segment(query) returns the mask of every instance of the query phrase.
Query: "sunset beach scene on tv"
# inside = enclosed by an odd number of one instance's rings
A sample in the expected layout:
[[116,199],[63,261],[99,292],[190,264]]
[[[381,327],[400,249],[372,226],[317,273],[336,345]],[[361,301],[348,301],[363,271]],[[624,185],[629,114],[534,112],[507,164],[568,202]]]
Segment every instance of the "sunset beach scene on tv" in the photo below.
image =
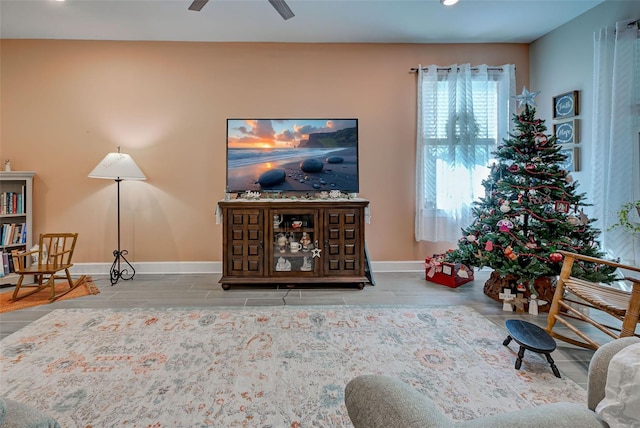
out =
[[251,191],[265,192],[316,192],[338,190],[348,193],[358,193],[358,119],[227,119],[227,192],[231,193]]

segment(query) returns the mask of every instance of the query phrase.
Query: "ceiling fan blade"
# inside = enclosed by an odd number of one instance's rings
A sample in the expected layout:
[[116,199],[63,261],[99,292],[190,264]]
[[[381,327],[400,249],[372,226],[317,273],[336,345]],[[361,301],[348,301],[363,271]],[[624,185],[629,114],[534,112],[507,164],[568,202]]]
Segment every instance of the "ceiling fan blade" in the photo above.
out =
[[268,0],[271,4],[277,11],[280,14],[284,20],[287,20],[295,16],[294,14],[286,3],[285,0]]
[[194,0],[191,4],[188,9],[194,11],[201,11],[201,10],[206,4],[209,0]]

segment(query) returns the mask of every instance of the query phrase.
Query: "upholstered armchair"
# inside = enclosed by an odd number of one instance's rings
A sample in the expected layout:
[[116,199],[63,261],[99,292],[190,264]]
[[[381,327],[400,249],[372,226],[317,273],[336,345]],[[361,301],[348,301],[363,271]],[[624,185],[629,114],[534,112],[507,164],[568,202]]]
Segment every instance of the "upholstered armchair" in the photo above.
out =
[[51,417],[27,404],[0,397],[0,428],[61,428],[57,421]]
[[584,404],[561,402],[495,415],[488,416],[474,420],[455,423],[448,419],[428,397],[398,379],[377,375],[365,375],[357,377],[349,382],[345,389],[345,401],[349,416],[355,428],[395,428],[465,427],[520,428],[528,427],[535,428],[543,427],[566,428],[600,428],[609,426],[593,411],[605,396],[605,388],[609,363],[612,357],[621,350],[632,344],[640,343],[640,338],[629,337],[615,340],[602,346],[594,353],[589,367],[588,380],[588,401]]

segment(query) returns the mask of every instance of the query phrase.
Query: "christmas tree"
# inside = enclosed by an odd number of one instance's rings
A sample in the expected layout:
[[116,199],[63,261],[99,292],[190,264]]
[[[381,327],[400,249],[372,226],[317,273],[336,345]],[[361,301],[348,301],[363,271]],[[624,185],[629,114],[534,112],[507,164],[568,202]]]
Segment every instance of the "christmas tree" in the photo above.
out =
[[[562,250],[602,258],[596,239],[600,232],[589,224],[593,221],[584,213],[585,195],[576,192],[578,184],[562,166],[568,157],[560,152],[561,146],[557,144],[555,136],[547,135],[544,121],[536,118],[534,97],[538,94],[527,91],[524,87],[522,94],[516,97],[523,110],[513,118],[515,129],[494,154],[498,162],[490,165],[490,175],[483,183],[485,196],[474,203],[473,212],[475,221],[463,231],[456,250],[448,253],[446,260],[476,267],[490,267],[503,278],[509,277],[535,294],[533,288],[534,280],[540,277],[559,275],[563,257],[558,251]],[[609,282],[613,280],[612,271],[595,270],[592,266],[575,263],[573,275],[593,281]]]

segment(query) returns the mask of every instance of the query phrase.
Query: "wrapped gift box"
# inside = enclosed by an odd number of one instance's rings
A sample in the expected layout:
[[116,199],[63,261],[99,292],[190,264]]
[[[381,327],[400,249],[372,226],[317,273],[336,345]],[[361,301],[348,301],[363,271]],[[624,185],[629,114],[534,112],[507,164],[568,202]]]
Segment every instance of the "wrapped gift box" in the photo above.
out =
[[425,274],[426,280],[449,287],[454,288],[474,280],[474,275],[473,268],[471,268],[459,263],[450,263],[444,261],[444,255],[435,254],[433,257],[427,257],[425,260]]

